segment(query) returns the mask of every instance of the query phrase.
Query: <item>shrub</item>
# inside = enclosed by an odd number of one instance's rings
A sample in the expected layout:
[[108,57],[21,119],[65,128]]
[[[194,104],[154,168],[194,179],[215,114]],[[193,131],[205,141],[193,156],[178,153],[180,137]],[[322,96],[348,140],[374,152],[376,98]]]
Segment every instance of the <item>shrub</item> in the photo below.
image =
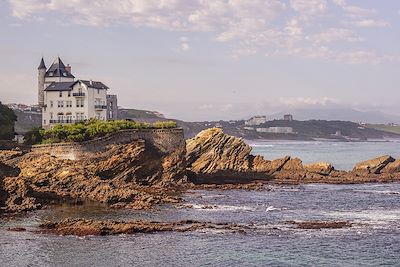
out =
[[130,121],[125,120],[103,121],[92,119],[85,123],[83,122],[72,124],[66,124],[64,125],[58,124],[52,128],[47,130],[35,130],[34,138],[29,139],[32,144],[41,143],[74,142],[78,142],[90,140],[99,137],[121,130],[132,129],[159,129],[174,128],[178,125],[172,121],[168,121],[149,123]]

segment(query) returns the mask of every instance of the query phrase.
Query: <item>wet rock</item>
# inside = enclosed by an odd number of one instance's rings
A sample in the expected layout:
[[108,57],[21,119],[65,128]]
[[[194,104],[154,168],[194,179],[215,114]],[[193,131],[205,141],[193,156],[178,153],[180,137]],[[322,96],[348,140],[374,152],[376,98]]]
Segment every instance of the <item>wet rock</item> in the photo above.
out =
[[380,157],[365,161],[359,163],[354,166],[353,171],[354,172],[356,173],[379,174],[382,169],[387,165],[392,162],[396,160],[390,156],[386,155]]
[[324,175],[329,175],[334,168],[333,167],[330,163],[323,162],[319,162],[317,163],[305,164],[304,167],[305,170],[309,172]]
[[289,221],[286,223],[291,224],[297,226],[297,228],[302,229],[334,229],[347,228],[352,227],[353,223],[346,221]]
[[45,233],[61,235],[74,235],[78,236],[97,235],[112,235],[127,234],[144,233],[167,232],[175,231],[176,232],[186,232],[207,229],[227,230],[237,232],[242,232],[248,228],[244,225],[242,225],[227,223],[220,223],[202,222],[189,220],[174,222],[154,222],[141,220],[124,222],[125,221],[97,221],[78,218],[79,219],[72,219],[68,218],[60,222],[47,222],[40,225],[38,233]]

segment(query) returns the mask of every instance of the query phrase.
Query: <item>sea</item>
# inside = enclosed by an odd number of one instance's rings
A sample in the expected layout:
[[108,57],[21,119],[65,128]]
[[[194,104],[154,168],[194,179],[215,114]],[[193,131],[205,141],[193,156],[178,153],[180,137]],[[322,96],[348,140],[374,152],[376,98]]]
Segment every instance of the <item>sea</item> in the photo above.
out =
[[[228,190],[192,190],[184,194],[185,206],[162,205],[153,211],[138,211],[122,209],[110,209],[105,206],[91,203],[78,206],[58,206],[21,215],[0,218],[0,266],[222,266],[400,266],[400,183],[380,184],[368,184],[337,185],[315,184],[283,186],[266,185],[266,190],[260,191]],[[103,220],[127,220],[142,219],[154,221],[177,221],[190,219],[198,221],[238,223],[253,226],[245,233],[210,229],[184,233],[172,232],[130,235],[77,237],[34,233],[39,224],[48,220],[57,221],[67,217]],[[351,169],[356,162],[385,154],[400,157],[400,143],[396,141],[386,142],[365,142],[345,143],[321,141],[315,142],[264,141],[251,143],[254,153],[261,154],[266,158],[272,159],[288,155],[302,158],[304,162],[331,161],[337,169]],[[312,220],[353,222],[353,227],[337,229],[299,229],[286,222],[291,221],[308,221]],[[28,230],[24,232],[7,231],[13,227],[23,227]]]

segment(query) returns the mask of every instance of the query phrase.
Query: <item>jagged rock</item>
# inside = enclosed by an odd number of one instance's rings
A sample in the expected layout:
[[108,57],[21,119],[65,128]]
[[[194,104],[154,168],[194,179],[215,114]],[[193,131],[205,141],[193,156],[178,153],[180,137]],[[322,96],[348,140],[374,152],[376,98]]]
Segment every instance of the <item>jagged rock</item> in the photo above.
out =
[[400,173],[400,160],[398,159],[396,159],[396,160],[386,165],[381,171],[381,173],[389,174]]
[[334,168],[333,167],[330,163],[323,162],[319,162],[317,163],[305,164],[304,167],[305,170],[309,172],[324,175],[329,175]]
[[272,162],[264,160],[261,156],[254,157],[250,155],[251,147],[245,143],[242,139],[224,134],[220,128],[213,128],[202,131],[192,139],[187,140],[186,151],[186,157],[187,167],[191,172],[189,176],[194,183],[231,183],[247,181],[259,178],[267,178],[272,166]]
[[128,144],[112,145],[97,153],[95,157],[77,161],[56,158],[47,154],[36,154],[31,152],[12,159],[15,164],[14,168],[21,171],[15,178],[8,175],[3,180],[0,194],[6,197],[0,205],[9,212],[17,212],[38,209],[48,204],[59,203],[76,203],[86,199],[100,202],[119,207],[127,206],[140,209],[150,207],[155,204],[166,202],[171,202],[171,198],[178,201],[179,197],[171,195],[180,181],[185,178],[185,146],[184,141],[181,147],[170,153],[162,153],[153,146],[142,140],[138,140]]
[[302,171],[304,170],[302,162],[299,158],[295,158],[287,160],[281,169],[284,171]]
[[358,173],[364,173],[379,174],[382,169],[387,165],[392,162],[396,160],[390,156],[386,155],[380,157],[365,161],[359,163],[355,165],[354,169],[353,167],[353,172]]

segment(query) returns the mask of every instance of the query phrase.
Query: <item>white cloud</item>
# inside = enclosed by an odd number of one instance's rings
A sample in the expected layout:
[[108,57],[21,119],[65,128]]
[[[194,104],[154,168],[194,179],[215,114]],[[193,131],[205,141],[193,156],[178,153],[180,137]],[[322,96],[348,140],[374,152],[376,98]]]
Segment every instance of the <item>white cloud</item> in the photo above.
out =
[[[387,27],[388,23],[380,19],[368,17],[377,14],[376,10],[350,5],[344,0],[332,0],[343,13],[338,16],[348,18],[351,23],[341,24],[339,19],[328,27],[324,27],[324,19],[329,18],[329,12],[327,0],[290,0],[288,5],[286,0],[194,0],[190,1],[182,0],[95,0],[8,0],[11,9],[14,16],[23,20],[35,19],[54,20],[54,22],[88,25],[95,27],[130,24],[134,27],[149,27],[168,31],[191,32],[209,32],[214,41],[229,44],[230,50],[226,52],[234,58],[262,53],[271,56],[278,56],[282,55],[306,58],[318,58],[330,60],[349,62],[355,62],[359,51],[363,51],[368,54],[367,58],[373,63],[390,58],[358,47],[356,41],[365,40],[348,29],[344,29],[342,25],[365,27]],[[189,41],[186,37],[181,37],[178,50],[185,52],[191,49]],[[339,46],[339,42],[346,45]]]
[[305,14],[308,15],[319,15],[323,13],[327,10],[327,2],[324,0],[291,0],[290,3],[291,7],[295,10],[303,15]]
[[347,16],[349,17],[356,18],[364,17],[372,15],[374,15],[378,12],[376,10],[372,9],[368,9],[357,6],[351,5],[348,4],[346,0],[332,0],[333,2],[334,3],[339,6],[345,11]]
[[389,27],[390,25],[390,23],[386,21],[382,20],[366,19],[362,20],[356,21],[353,23],[357,26],[362,27]]
[[330,43],[343,40],[349,41],[350,42],[359,41],[363,40],[359,37],[356,37],[354,33],[351,30],[342,28],[329,28],[320,33],[307,36],[306,38],[313,43],[316,44]]
[[308,105],[325,105],[323,106],[333,103],[338,103],[335,99],[327,97],[318,98],[306,97],[296,97],[294,98],[280,98],[279,100],[280,104],[287,106],[296,107]]

